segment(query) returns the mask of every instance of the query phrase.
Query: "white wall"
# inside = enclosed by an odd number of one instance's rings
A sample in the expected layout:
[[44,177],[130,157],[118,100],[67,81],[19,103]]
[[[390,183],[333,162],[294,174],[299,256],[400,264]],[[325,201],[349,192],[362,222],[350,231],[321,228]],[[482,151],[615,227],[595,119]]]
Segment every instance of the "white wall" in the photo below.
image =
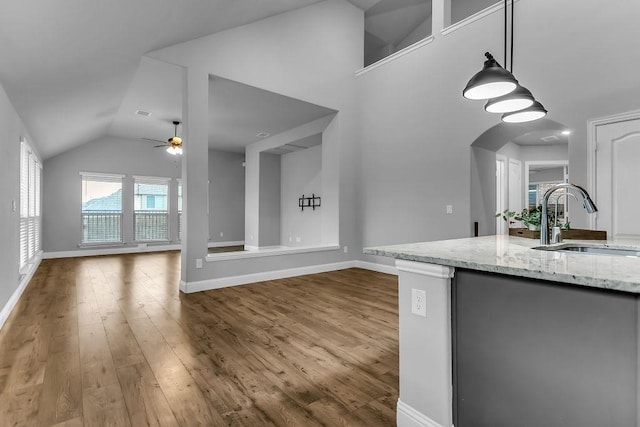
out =
[[496,153],[479,147],[472,147],[471,162],[470,190],[471,192],[470,199],[471,207],[470,218],[472,223],[478,222],[478,236],[494,235],[496,231]]
[[44,162],[43,173],[44,180],[43,191],[43,252],[78,251],[81,238],[81,171],[120,174],[126,175],[123,188],[123,237],[126,247],[137,246],[133,242],[133,196],[132,192],[134,175],[164,177],[173,178],[170,185],[170,207],[172,222],[170,228],[171,238],[175,243],[178,238],[176,196],[177,180],[181,175],[180,157],[170,155],[162,148],[153,148],[153,144],[141,141],[124,139],[113,137],[104,137],[48,159]]
[[558,167],[556,168],[542,169],[537,171],[533,174],[530,173],[529,183],[531,184],[564,181],[564,167]]
[[[342,0],[328,0],[314,5],[151,53],[150,57],[185,66],[187,77],[185,128],[192,144],[194,138],[206,138],[208,124],[206,113],[208,107],[206,82],[211,74],[330,108],[339,111],[338,116],[325,131],[322,139],[327,143],[323,155],[323,164],[334,165],[331,176],[323,176],[323,188],[327,185],[338,190],[334,196],[323,200],[327,212],[338,212],[339,221],[324,225],[323,229],[339,230],[340,242],[352,248],[362,248],[356,226],[355,189],[358,124],[357,119],[358,109],[354,81],[354,71],[362,67],[364,24],[362,11]],[[205,264],[204,269],[195,269],[196,259],[205,257],[207,241],[202,241],[197,233],[198,229],[208,225],[198,212],[202,210],[200,189],[189,185],[189,180],[197,180],[199,171],[205,168],[197,148],[185,157],[187,220],[188,226],[196,230],[187,231],[188,240],[183,249],[182,281],[188,282],[281,269],[336,262],[352,259],[352,255],[337,250],[311,254],[302,254],[236,261],[220,261]],[[256,159],[247,151],[247,188],[252,185],[251,166]],[[251,221],[256,211],[247,203],[247,221]],[[252,235],[245,232],[246,241]]]
[[[37,144],[30,138],[24,125],[8,97],[2,86],[0,84],[0,129],[2,129],[2,156],[0,156],[0,169],[2,173],[0,181],[0,246],[2,254],[0,258],[0,321],[3,316],[8,314],[8,301],[20,285],[19,260],[19,237],[20,181],[19,177],[20,171],[20,138],[25,137],[33,149],[37,151]],[[16,205],[16,211],[13,210],[13,201]]]
[[245,154],[235,153],[216,150],[209,150],[209,161],[208,165],[209,173],[209,242],[233,242],[244,241],[245,190],[245,169],[243,165]]
[[280,155],[265,153],[260,153],[260,175],[259,192],[258,196],[259,200],[259,235],[258,246],[262,247],[277,246],[281,244],[280,236],[281,226],[281,159]]
[[[486,50],[498,55],[502,52],[502,10],[442,37],[438,11],[443,6],[434,1],[434,42],[391,62],[360,75],[358,82],[362,112],[361,129],[362,172],[360,177],[362,230],[364,246],[453,238],[470,235],[470,143],[501,120],[498,116],[483,112],[483,103],[464,99],[461,93],[469,78],[481,69]],[[640,91],[635,70],[640,66],[640,51],[636,46],[640,33],[635,17],[640,16],[640,2],[617,1],[605,9],[600,2],[571,0],[562,2],[522,0],[516,3],[516,41],[514,72],[521,83],[530,89],[549,111],[549,118],[572,129],[569,152],[571,182],[586,186],[586,122],[590,119],[637,108]],[[576,226],[586,226],[586,215],[578,215],[578,209],[572,219]],[[446,215],[444,208],[448,204],[454,205],[454,215]],[[385,259],[365,257],[381,262]]]
[[[302,211],[298,204],[298,199],[304,195],[309,197],[313,194],[322,198],[323,193],[321,176],[322,170],[322,145],[317,145],[311,148],[282,155],[282,185],[281,198],[282,202],[281,209],[281,241],[284,246],[313,246],[322,244],[322,206],[316,209],[306,208]],[[321,139],[320,134],[316,138]]]

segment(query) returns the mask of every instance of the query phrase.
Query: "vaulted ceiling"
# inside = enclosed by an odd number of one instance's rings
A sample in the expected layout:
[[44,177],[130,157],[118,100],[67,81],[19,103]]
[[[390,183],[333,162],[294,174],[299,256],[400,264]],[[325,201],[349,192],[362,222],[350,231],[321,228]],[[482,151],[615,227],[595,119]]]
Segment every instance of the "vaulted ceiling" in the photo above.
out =
[[[15,108],[21,116],[45,159],[81,144],[113,132],[123,134],[126,123],[114,123],[115,118],[126,103],[128,89],[145,91],[136,87],[136,82],[146,86],[151,82],[135,81],[134,77],[139,67],[143,70],[159,64],[141,63],[141,57],[147,52],[245,24],[315,3],[320,0],[112,0],[100,2],[81,0],[30,0],[4,2],[0,19],[0,80]],[[160,106],[158,115],[169,116],[176,113]],[[158,78],[158,83],[166,79],[166,75]]]
[[[44,159],[107,135],[133,139],[146,138],[165,140],[173,134],[172,120],[181,120],[181,68],[144,56],[148,52],[225,30],[316,3],[322,0],[113,0],[102,2],[79,0],[30,0],[5,2],[0,17],[0,82],[29,131]],[[426,0],[348,0],[365,12],[370,31],[389,42],[405,36],[407,31],[397,22],[417,19],[416,11]],[[327,111],[321,107],[301,104],[295,100],[281,98],[280,103],[280,116],[287,116],[286,111],[317,117]],[[237,114],[246,114],[244,119],[268,128],[266,117],[259,123],[258,116],[264,115],[264,110],[248,108]],[[218,127],[209,137],[215,141],[231,141],[234,127],[230,125],[228,129]],[[249,93],[239,85],[226,95],[259,99],[265,95],[260,92]],[[138,109],[152,113],[148,118],[134,114]],[[269,125],[275,129],[282,129],[284,122]],[[210,108],[225,109],[224,103],[214,104]],[[221,110],[211,115],[229,113]]]

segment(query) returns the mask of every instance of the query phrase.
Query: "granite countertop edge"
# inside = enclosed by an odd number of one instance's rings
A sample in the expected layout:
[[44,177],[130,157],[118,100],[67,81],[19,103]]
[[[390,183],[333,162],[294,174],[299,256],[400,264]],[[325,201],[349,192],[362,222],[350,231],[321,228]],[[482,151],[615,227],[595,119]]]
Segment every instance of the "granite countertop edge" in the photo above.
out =
[[[563,253],[534,250],[533,247],[538,245],[537,241],[517,237],[486,236],[486,237],[458,239],[453,240],[415,243],[364,248],[363,253],[410,261],[420,262],[459,268],[528,278],[640,294],[640,259],[625,260],[615,256]],[[488,252],[492,244],[496,247],[496,241],[505,254],[514,254],[519,259],[511,265],[507,257],[502,258],[498,254],[494,259],[483,254],[483,259],[475,259],[477,255],[470,247]],[[558,271],[558,260],[579,265],[579,270]],[[599,244],[635,246],[637,242],[621,241],[596,242]],[[598,263],[611,261],[609,275]],[[523,265],[527,260],[544,264],[539,266]],[[447,256],[446,252],[451,250],[455,244],[455,255]],[[582,241],[564,241],[572,243],[579,243]],[[436,254],[441,249],[443,254]],[[640,240],[636,245],[640,248]]]

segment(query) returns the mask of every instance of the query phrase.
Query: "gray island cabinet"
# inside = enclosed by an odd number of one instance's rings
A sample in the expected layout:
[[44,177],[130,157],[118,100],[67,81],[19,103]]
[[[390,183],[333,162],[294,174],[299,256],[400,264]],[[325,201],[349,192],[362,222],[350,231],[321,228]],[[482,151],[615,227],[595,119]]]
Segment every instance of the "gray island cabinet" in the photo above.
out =
[[[640,427],[640,339],[640,257],[537,250],[538,241],[507,236],[486,237],[368,248],[364,253],[395,258],[399,277],[400,396],[397,408],[398,426],[459,427],[537,426]],[[607,246],[632,248],[640,247],[639,240],[607,241]],[[412,313],[416,297],[420,299],[420,291],[424,291],[425,316]]]

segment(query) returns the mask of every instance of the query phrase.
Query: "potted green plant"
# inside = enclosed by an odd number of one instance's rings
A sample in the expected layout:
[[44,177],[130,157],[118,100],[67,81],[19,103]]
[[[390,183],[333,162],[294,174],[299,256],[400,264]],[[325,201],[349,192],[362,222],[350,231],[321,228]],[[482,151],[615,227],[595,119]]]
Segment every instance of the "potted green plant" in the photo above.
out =
[[[509,211],[508,209],[501,213],[496,214],[496,217],[501,217],[510,224],[516,221],[521,221],[525,227],[531,230],[537,231],[540,229],[541,219],[541,208],[528,209],[524,208],[521,212]],[[553,222],[551,217],[550,219],[552,224]]]

